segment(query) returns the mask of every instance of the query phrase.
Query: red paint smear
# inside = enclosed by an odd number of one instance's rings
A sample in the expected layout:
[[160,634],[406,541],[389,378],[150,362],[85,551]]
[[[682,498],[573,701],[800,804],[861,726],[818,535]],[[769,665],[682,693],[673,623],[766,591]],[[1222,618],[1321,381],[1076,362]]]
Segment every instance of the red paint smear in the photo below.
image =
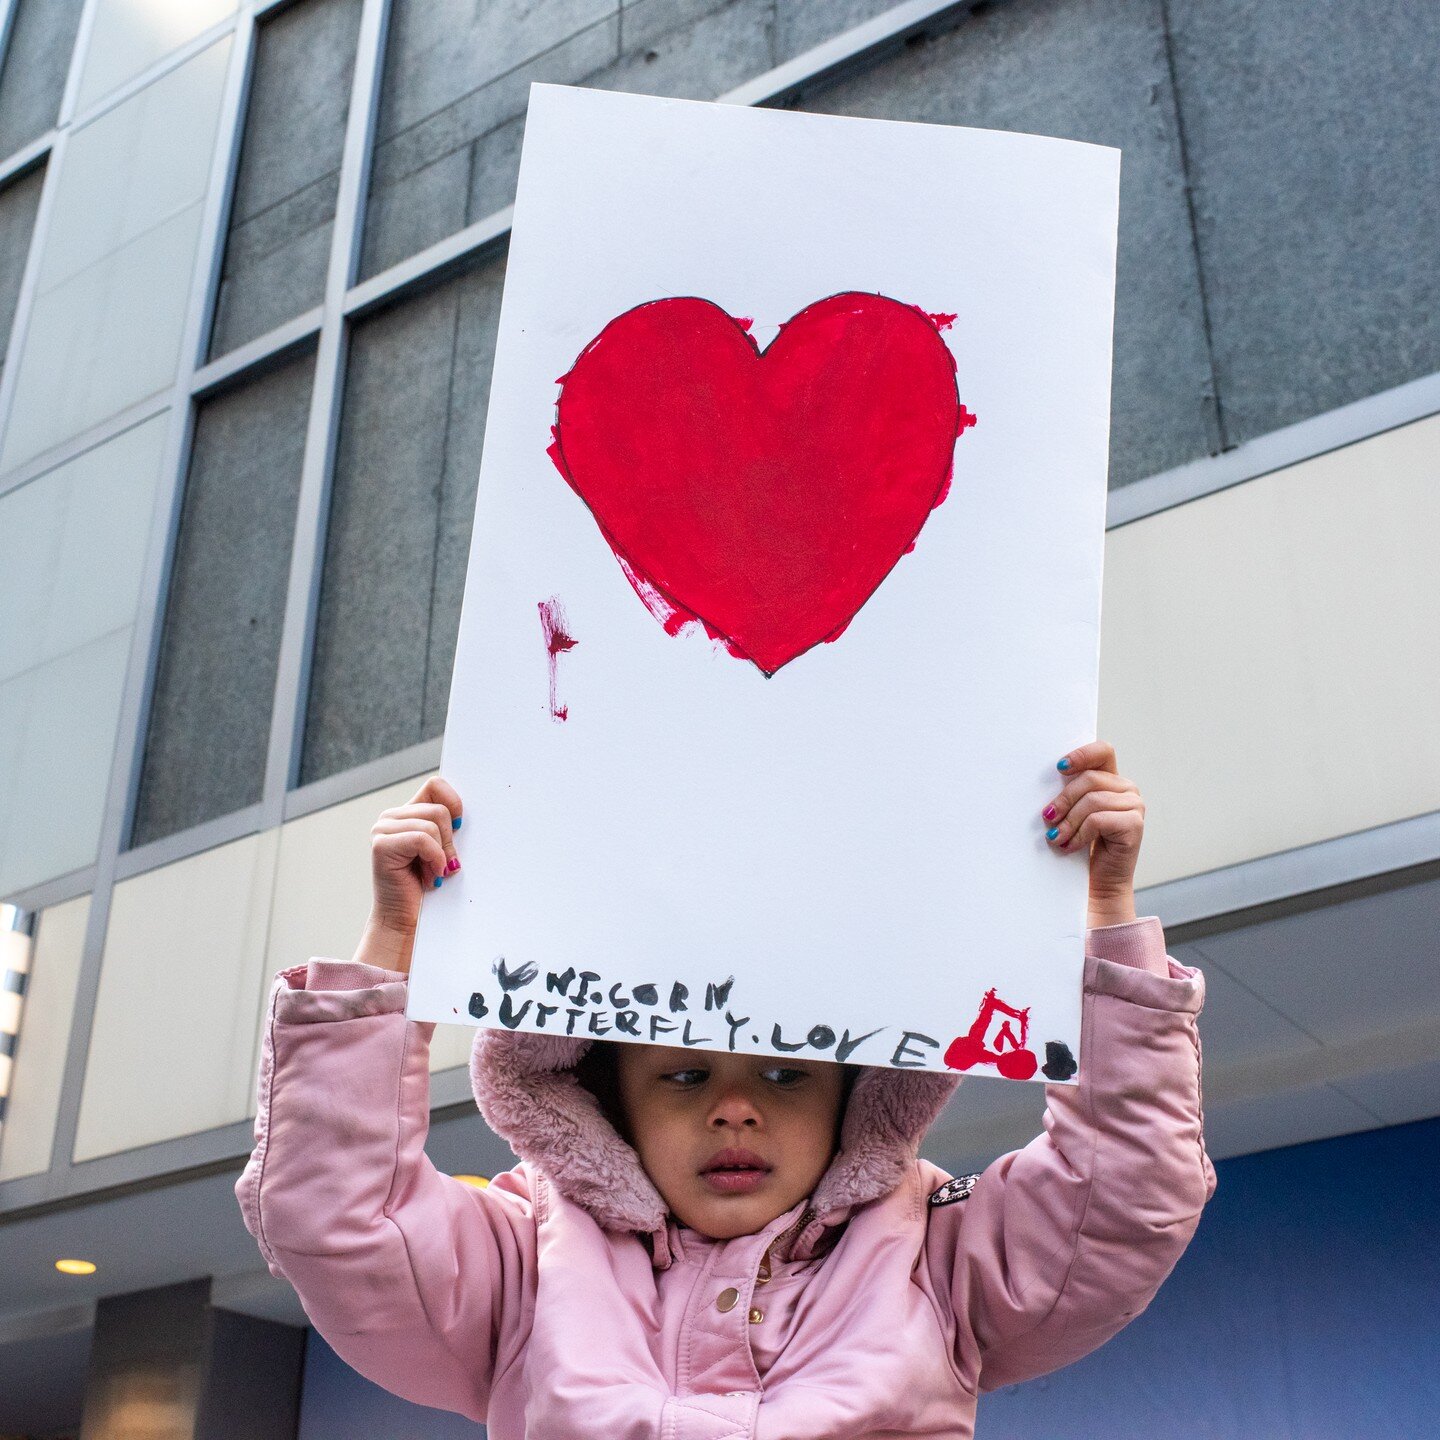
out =
[[[994,1065],[1002,1077],[1025,1081],[1034,1075],[1038,1067],[1038,1057],[1028,1047],[1029,1008],[1017,1009],[998,997],[995,989],[991,988],[984,994],[976,1019],[965,1035],[955,1038],[946,1050],[944,1060],[947,1067],[964,1071],[978,1064]],[[988,1037],[989,1028],[997,1015],[1002,1018],[993,1040]],[[1010,1023],[1011,1019],[1019,1022],[1018,1037]]]
[[568,483],[585,502],[641,599],[671,635],[697,620],[709,635],[769,676],[811,647],[836,640],[916,538],[928,515],[949,493],[955,439],[974,420],[959,402],[954,359],[929,314],[887,297],[853,292],[819,301],[790,318],[763,352],[739,321],[704,299],[685,297],[650,302],[616,317],[581,353],[562,385],[549,455]]
[[957,313],[931,312],[923,312],[935,327],[937,331],[942,332],[951,328],[957,318]]
[[537,604],[546,645],[549,670],[549,704],[552,717],[556,720],[562,722],[568,719],[568,706],[558,705],[557,682],[558,656],[574,648],[577,643],[568,633],[568,624],[559,597],[553,597]]
[[734,317],[737,325],[744,331],[748,333],[753,329],[754,321],[752,317]]
[[963,403],[959,406],[957,429],[957,437],[978,423],[978,417],[967,409]]

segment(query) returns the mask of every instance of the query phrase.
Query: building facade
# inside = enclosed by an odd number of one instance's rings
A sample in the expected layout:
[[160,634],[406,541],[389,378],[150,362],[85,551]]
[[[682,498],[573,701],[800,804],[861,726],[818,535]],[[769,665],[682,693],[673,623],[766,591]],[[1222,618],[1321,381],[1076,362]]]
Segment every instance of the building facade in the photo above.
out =
[[[1419,1435],[1440,1394],[1416,1341],[1435,1336],[1415,1247],[1434,1200],[1365,1185],[1366,1166],[1413,1180],[1440,1143],[1440,774],[1430,762],[1440,730],[1440,192],[1429,138],[1440,131],[1440,9],[1427,0],[968,0],[0,0],[0,895],[8,927],[0,957],[0,1435],[142,1435],[456,1434],[448,1417],[389,1409],[330,1355],[244,1233],[229,1189],[249,1147],[261,1007],[275,969],[352,950],[368,907],[368,825],[437,765],[461,598],[527,88],[534,81],[1056,135],[1123,150],[1100,726],[1149,802],[1140,905],[1165,920],[1172,953],[1206,971],[1206,1135],[1222,1165],[1217,1210],[1160,1303],[1092,1362],[981,1404],[980,1434],[1128,1434]],[[1038,1088],[968,1085],[929,1142],[938,1164],[976,1169],[1039,1129]],[[453,1173],[492,1174],[510,1161],[468,1104],[468,1030],[442,1026],[434,1048],[432,1156]],[[1321,1309],[1304,1301],[1312,1243],[1354,1281]],[[1364,1382],[1327,1363],[1338,1333],[1376,1337]],[[1271,1288],[1230,1273],[1245,1235]],[[1311,1194],[1318,1166],[1336,1175],[1341,1217]],[[1312,1414],[1286,1386],[1308,1373],[1329,1400]],[[224,1383],[273,1406],[216,1408]],[[59,1258],[93,1260],[92,1276],[57,1273]],[[1190,1344],[1212,1347],[1198,1388]]]

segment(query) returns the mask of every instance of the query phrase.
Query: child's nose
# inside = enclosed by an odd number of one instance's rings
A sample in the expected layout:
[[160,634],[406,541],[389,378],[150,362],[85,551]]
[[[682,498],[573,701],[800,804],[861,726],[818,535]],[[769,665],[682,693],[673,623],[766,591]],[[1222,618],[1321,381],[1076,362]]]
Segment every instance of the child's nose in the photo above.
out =
[[739,1127],[755,1127],[761,1122],[758,1109],[747,1094],[739,1090],[726,1093],[717,1100],[710,1115],[710,1124],[716,1128],[728,1125]]

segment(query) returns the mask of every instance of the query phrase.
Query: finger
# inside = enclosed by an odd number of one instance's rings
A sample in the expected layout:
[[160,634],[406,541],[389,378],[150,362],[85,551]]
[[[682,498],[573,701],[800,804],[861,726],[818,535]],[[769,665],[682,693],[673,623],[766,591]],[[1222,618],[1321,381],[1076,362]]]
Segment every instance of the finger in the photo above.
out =
[[443,805],[453,818],[453,828],[458,828],[463,812],[463,806],[458,792],[449,782],[439,775],[428,777],[413,797],[411,803],[437,803]]
[[447,874],[460,869],[460,861],[455,849],[451,813],[444,804],[412,802],[407,805],[399,806],[383,812],[383,817],[401,820],[418,819],[432,822],[437,828],[438,838],[445,851],[447,859]]
[[1145,810],[1144,802],[1136,791],[1114,792],[1103,790],[1095,790],[1081,797],[1065,816],[1046,832],[1046,839],[1062,848],[1082,829],[1086,820],[1094,816],[1108,813],[1137,812],[1143,821]]
[[441,824],[427,818],[411,815],[397,815],[392,812],[385,812],[372,828],[372,837],[385,836],[403,836],[409,833],[424,834],[433,844],[433,849],[426,847],[426,855],[438,855],[441,859],[423,869],[423,879],[433,880],[436,875],[443,876],[459,868],[459,861],[445,845],[445,834]]
[[1086,794],[1099,790],[1116,793],[1127,792],[1138,793],[1137,786],[1124,777],[1100,770],[1091,770],[1082,773],[1066,784],[1058,794],[1053,797],[1042,810],[1042,818],[1052,823],[1066,815],[1079,799]]
[[1137,810],[1121,811],[1106,810],[1088,816],[1080,825],[1069,842],[1061,847],[1066,853],[1089,847],[1099,840],[1118,853],[1137,852],[1143,836],[1144,816]]
[[402,831],[372,833],[372,857],[376,865],[384,869],[400,869],[412,864],[417,865],[423,881],[430,882],[444,875],[447,861],[443,848],[436,837],[426,829],[410,828]]
[[1086,770],[1104,770],[1114,773],[1117,769],[1114,747],[1107,742],[1097,740],[1067,752],[1057,763],[1056,768],[1067,774],[1072,774]]

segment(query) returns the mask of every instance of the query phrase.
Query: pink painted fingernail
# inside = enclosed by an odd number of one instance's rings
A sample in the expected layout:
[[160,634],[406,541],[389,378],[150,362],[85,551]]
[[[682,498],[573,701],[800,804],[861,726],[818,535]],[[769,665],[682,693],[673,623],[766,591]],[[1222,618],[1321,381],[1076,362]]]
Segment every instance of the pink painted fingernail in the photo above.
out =
[[1053,821],[1057,815],[1056,807],[1053,804],[1046,807],[1043,812],[1043,818],[1049,821]]
[[447,873],[452,873],[460,869],[461,862],[458,857],[451,857],[447,864]]

